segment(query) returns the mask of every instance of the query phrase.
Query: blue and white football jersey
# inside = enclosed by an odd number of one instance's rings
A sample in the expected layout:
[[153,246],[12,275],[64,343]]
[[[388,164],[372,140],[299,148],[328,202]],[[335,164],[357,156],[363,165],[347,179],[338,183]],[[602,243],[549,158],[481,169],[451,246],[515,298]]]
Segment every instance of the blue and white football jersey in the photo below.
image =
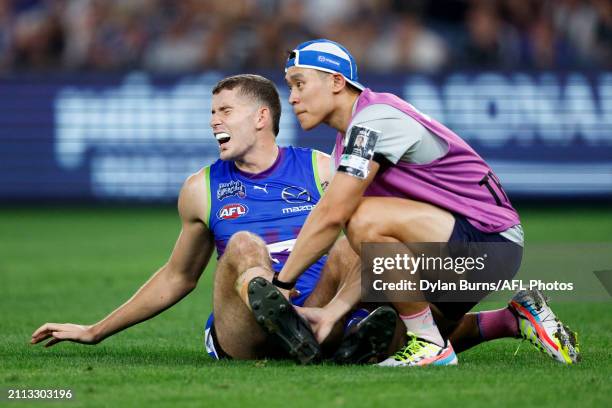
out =
[[[322,191],[317,169],[316,152],[310,149],[290,147],[281,147],[276,161],[267,171],[257,174],[251,174],[243,172],[237,168],[234,162],[218,160],[205,170],[209,187],[208,207],[210,212],[208,216],[208,226],[214,235],[218,256],[222,255],[231,236],[238,231],[248,231],[259,235],[266,243],[270,253],[274,270],[280,271],[291,251],[302,226],[310,212],[320,199]],[[302,295],[292,300],[294,304],[301,305],[315,287],[326,258],[322,257],[298,278],[296,287]]]

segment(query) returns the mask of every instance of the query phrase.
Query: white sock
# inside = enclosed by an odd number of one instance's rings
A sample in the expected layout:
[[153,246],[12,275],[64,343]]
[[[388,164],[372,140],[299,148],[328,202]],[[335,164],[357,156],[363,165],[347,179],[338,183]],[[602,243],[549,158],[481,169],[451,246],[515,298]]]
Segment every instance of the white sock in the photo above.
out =
[[418,337],[443,347],[445,343],[434,320],[429,305],[425,309],[415,314],[407,316],[400,314],[400,318],[404,323],[408,331],[414,333]]

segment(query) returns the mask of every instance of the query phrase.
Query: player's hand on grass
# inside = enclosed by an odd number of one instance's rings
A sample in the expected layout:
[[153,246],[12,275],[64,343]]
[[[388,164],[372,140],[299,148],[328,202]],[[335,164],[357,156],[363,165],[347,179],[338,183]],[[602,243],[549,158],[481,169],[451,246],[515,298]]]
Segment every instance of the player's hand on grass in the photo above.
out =
[[335,323],[335,319],[324,308],[308,307],[295,307],[299,314],[309,322],[318,342],[321,343],[328,337]]
[[45,344],[45,347],[50,347],[62,341],[70,341],[83,344],[96,344],[99,342],[92,330],[92,326],[80,325],[68,323],[63,324],[53,323],[46,323],[32,333],[31,344],[36,344],[50,338],[52,339]]

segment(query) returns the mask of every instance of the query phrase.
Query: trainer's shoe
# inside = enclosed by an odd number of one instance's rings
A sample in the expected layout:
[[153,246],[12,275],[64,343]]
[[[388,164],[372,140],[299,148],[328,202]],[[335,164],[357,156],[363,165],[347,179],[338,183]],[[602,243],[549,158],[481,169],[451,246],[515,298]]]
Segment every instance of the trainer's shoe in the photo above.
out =
[[277,340],[288,353],[292,357],[302,364],[307,364],[320,359],[321,355],[320,347],[308,323],[296,312],[294,308],[285,298],[272,283],[260,277],[256,277],[249,282],[248,289],[249,304],[256,320],[273,338]]
[[372,312],[347,332],[333,358],[334,362],[338,364],[364,364],[370,362],[371,359],[384,356],[393,338],[397,315],[394,309],[388,306],[381,306]]
[[457,357],[450,342],[447,340],[445,345],[442,347],[423,339],[417,337],[414,333],[408,332],[408,341],[406,345],[392,356],[377,365],[382,366],[395,367],[436,365],[457,365]]
[[517,314],[520,335],[529,341],[540,350],[561,363],[572,364],[579,362],[581,358],[577,337],[577,333],[572,331],[556,317],[547,302],[547,298],[538,290],[523,290],[516,293],[509,303],[510,308]]

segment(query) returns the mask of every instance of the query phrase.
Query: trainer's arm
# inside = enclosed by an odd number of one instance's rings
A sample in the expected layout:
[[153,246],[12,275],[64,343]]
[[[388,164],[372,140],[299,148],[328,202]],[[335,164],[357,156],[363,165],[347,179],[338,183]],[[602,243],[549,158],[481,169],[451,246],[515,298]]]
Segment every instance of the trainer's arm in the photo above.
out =
[[182,229],[168,262],[157,271],[129,300],[98,323],[88,326],[69,324],[46,323],[32,334],[31,344],[36,344],[48,338],[53,338],[45,345],[48,347],[65,340],[86,344],[96,344],[108,337],[131,326],[151,318],[175,304],[194,289],[213,251],[213,240],[209,230],[204,222],[206,189],[202,174],[198,172],[186,181],[180,193],[178,206],[182,224]]
[[278,277],[281,282],[294,282],[304,271],[324,254],[328,252],[342,230],[359,205],[365,191],[372,181],[379,168],[379,164],[370,160],[369,175],[365,180],[354,177],[345,173],[338,172],[334,176],[326,192],[319,202],[311,212],[299,234],[293,249]]

